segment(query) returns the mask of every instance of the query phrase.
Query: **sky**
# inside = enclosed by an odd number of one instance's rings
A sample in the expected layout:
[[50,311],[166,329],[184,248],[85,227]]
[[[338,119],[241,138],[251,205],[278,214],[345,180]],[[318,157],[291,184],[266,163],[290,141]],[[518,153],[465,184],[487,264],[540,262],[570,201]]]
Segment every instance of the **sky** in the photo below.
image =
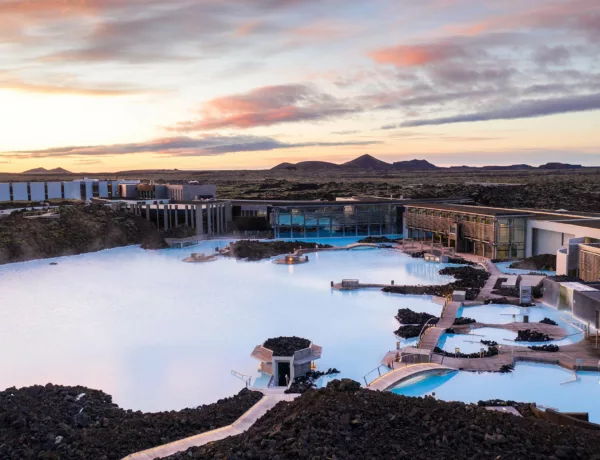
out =
[[439,166],[464,165],[542,164],[553,161],[600,166],[600,0],[65,0],[0,0],[0,171],[17,172],[36,167],[62,167],[75,171],[95,172],[140,169],[264,169],[280,163],[313,160],[344,162],[366,153],[389,162],[424,158]]

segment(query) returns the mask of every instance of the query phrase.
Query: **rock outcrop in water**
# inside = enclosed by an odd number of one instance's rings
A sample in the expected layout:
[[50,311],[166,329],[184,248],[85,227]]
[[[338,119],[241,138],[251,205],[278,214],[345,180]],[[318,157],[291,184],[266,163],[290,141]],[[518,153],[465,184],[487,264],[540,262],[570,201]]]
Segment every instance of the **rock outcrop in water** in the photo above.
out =
[[556,255],[552,254],[540,254],[520,261],[514,262],[508,268],[530,270],[540,270],[551,271],[556,269]]
[[357,382],[343,380],[331,382],[326,389],[308,391],[290,403],[280,403],[243,434],[171,456],[169,460],[208,459],[240,460],[245,459],[341,459],[345,460],[408,459],[422,460],[439,459],[587,459],[600,452],[600,434],[594,431],[556,425],[535,419],[490,411],[476,405],[443,402],[432,398],[413,398],[361,389]]
[[445,267],[438,272],[442,275],[450,275],[455,277],[455,281],[444,285],[414,286],[404,286],[400,285],[394,286],[389,286],[382,289],[384,292],[411,295],[427,295],[444,297],[451,294],[456,290],[462,290],[466,291],[466,300],[474,300],[490,275],[484,270],[469,266],[465,267]]
[[0,460],[45,459],[76,460],[117,460],[135,452],[231,424],[263,396],[259,393],[243,389],[238,395],[193,409],[155,413],[146,413],[122,409],[112,402],[111,396],[100,391],[82,387],[67,387],[48,384],[44,386],[34,386],[20,389],[10,388],[0,393]]
[[155,249],[166,247],[162,233],[151,223],[142,218],[122,212],[115,211],[108,207],[94,205],[90,206],[73,205],[60,207],[60,219],[44,218],[28,219],[20,212],[16,212],[0,220],[0,264],[30,260],[79,254],[140,243],[144,248]]
[[241,259],[249,261],[257,261],[284,254],[290,254],[299,249],[327,248],[331,248],[331,245],[304,242],[300,241],[267,241],[245,240],[241,240],[230,244],[231,251],[228,253],[237,259]]

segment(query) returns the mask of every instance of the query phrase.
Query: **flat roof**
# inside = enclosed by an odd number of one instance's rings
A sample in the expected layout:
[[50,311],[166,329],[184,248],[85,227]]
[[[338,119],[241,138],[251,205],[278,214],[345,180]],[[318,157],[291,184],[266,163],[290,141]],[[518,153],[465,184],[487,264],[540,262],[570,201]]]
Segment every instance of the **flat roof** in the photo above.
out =
[[596,219],[592,220],[571,220],[563,223],[570,225],[573,225],[581,227],[596,228],[600,229],[600,219]]
[[423,203],[439,203],[463,201],[469,200],[466,198],[462,198],[427,199],[398,199],[376,198],[365,200],[358,200],[320,201],[316,200],[310,201],[284,200],[249,200],[239,199],[229,200],[234,205],[259,205],[275,207],[309,207],[320,206],[324,207],[333,206],[355,206],[378,205],[407,205]]
[[590,286],[577,282],[564,282],[559,284],[561,284],[561,285],[580,292],[591,292],[598,291],[598,290]]
[[411,203],[406,203],[406,206],[446,211],[483,215],[492,216],[529,216],[533,214],[531,212],[508,209],[488,207],[465,205],[442,203],[430,203],[415,203],[414,205]]

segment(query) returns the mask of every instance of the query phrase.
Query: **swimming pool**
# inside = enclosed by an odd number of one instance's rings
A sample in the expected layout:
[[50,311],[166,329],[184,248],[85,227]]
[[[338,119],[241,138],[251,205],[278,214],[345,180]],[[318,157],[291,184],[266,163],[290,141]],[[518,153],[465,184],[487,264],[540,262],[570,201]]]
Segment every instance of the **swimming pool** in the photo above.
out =
[[475,403],[480,400],[499,399],[512,400],[520,402],[535,402],[539,405],[555,408],[562,411],[590,412],[590,421],[600,423],[600,373],[577,371],[578,381],[571,383],[564,383],[574,379],[574,373],[557,366],[535,363],[518,362],[511,373],[500,373],[456,371],[445,375],[433,375],[411,381],[404,382],[392,390],[393,393],[409,396],[423,396],[435,393],[436,398],[448,401],[460,401],[468,403]]

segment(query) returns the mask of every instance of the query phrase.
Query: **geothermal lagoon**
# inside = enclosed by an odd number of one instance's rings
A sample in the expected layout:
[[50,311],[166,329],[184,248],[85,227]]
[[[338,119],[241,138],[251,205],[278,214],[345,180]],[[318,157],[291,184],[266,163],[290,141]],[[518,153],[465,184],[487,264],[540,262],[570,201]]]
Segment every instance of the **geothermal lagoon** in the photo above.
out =
[[[254,346],[273,336],[296,335],[308,338],[323,347],[323,357],[316,364],[321,371],[334,366],[345,376],[360,381],[365,374],[379,365],[384,353],[396,348],[397,310],[405,307],[438,315],[442,308],[428,297],[388,295],[375,289],[352,292],[331,291],[330,282],[355,277],[363,281],[411,284],[445,284],[453,278],[437,274],[443,265],[426,263],[391,250],[358,250],[310,254],[310,263],[296,266],[275,265],[269,260],[249,262],[223,258],[213,262],[194,264],[181,262],[193,252],[212,253],[216,247],[224,247],[228,241],[212,240],[190,248],[152,251],[128,247],[75,256],[41,260],[0,266],[0,370],[0,388],[49,383],[87,386],[108,392],[121,407],[146,411],[174,410],[212,402],[235,393],[245,384],[231,375],[232,370],[256,377],[259,362],[250,357]],[[326,239],[328,244],[343,245],[357,241]]]
[[[404,296],[384,293],[377,289],[345,292],[331,290],[330,282],[354,277],[362,282],[408,284],[444,284],[453,280],[437,272],[447,264],[428,263],[389,249],[360,249],[309,254],[310,263],[291,266],[277,265],[268,260],[250,263],[222,257],[213,262],[192,264],[181,262],[193,252],[213,253],[216,247],[223,247],[230,241],[212,240],[190,248],[149,251],[133,246],[87,254],[0,266],[0,370],[0,388],[49,383],[86,386],[104,390],[123,408],[146,411],[176,410],[210,403],[238,392],[245,383],[231,375],[232,370],[262,381],[257,369],[259,362],[249,356],[255,346],[270,337],[293,335],[305,337],[323,347],[323,357],[316,362],[319,371],[334,367],[342,372],[334,377],[349,377],[364,384],[363,376],[378,367],[383,356],[400,341],[404,346],[417,340],[399,340],[393,333],[399,325],[394,317],[402,307],[439,316],[442,307],[427,296]],[[600,407],[581,407],[580,402],[599,394],[598,373],[583,373],[578,383],[560,385],[572,374],[557,366],[518,364],[512,374],[456,372],[448,375],[404,382],[393,392],[415,396],[436,393],[441,399],[471,402],[479,398],[500,398],[533,401],[561,409],[590,411],[591,420],[599,420]],[[518,308],[506,306],[464,308],[460,314],[497,324],[512,321],[512,314],[523,314]],[[447,334],[440,343],[442,348],[467,347],[470,337]],[[555,319],[571,333],[572,329],[553,308],[528,311],[537,321],[546,315]],[[476,332],[494,340],[511,339],[509,331],[492,329],[489,335],[482,329]],[[317,241],[339,246],[356,242],[350,237]],[[572,335],[567,342],[581,340],[581,335]]]

